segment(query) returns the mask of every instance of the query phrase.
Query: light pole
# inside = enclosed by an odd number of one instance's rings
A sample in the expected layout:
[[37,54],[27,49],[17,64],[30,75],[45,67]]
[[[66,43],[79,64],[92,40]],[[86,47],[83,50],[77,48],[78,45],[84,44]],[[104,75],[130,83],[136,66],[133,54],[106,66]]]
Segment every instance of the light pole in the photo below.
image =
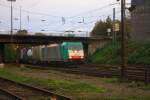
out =
[[20,32],[22,29],[22,7],[20,5]]
[[[124,22],[125,24],[125,0],[121,0],[121,63],[122,63],[121,66],[121,79],[124,79],[125,77],[125,69],[127,65],[126,52],[126,37],[125,30],[124,26],[125,28]],[[120,1],[120,0],[116,0],[119,1]]]
[[9,0],[7,1],[11,2],[11,28],[10,32],[11,36],[11,42],[13,39],[13,8],[12,3],[16,1],[17,0]]
[[113,43],[115,43],[116,39],[116,33],[114,28],[115,24],[116,14],[116,10],[117,9],[113,8]]
[[121,26],[122,32],[121,30],[122,36],[122,63],[121,76],[123,80],[125,77],[125,70],[127,65],[126,52],[126,37],[125,30],[124,26],[125,28],[124,22],[125,24],[125,0],[122,0],[121,3],[121,22],[122,22]]

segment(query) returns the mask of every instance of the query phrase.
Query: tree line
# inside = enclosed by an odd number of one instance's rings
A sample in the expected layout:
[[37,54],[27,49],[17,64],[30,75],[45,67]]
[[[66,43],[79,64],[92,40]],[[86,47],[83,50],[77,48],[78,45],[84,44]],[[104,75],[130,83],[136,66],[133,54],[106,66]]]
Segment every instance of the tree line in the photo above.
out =
[[[120,20],[115,20],[115,22],[108,16],[105,21],[100,20],[97,22],[96,22],[94,27],[92,31],[91,32],[91,36],[96,36],[94,37],[101,36],[113,36],[113,34],[115,26],[114,26],[116,22],[119,26],[119,30],[117,32],[116,30],[117,36],[118,37],[120,37],[121,33],[120,31],[121,27],[120,28],[121,24]],[[125,33],[126,33],[128,38],[130,38],[130,34],[132,30],[131,23],[131,22],[130,18],[126,18],[125,21]],[[110,32],[109,33],[108,35],[108,28]]]

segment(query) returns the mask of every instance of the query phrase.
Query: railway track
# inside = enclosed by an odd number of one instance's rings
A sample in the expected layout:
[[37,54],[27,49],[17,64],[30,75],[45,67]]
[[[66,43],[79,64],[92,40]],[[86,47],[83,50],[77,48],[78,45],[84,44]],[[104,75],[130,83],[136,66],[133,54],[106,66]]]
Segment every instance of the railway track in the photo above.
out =
[[54,93],[41,88],[35,87],[25,84],[20,83],[10,80],[0,77],[0,100],[73,100],[73,99],[60,95]]
[[[118,77],[119,79],[120,75],[120,67],[116,66],[106,65],[88,64],[85,64],[81,65],[74,65],[66,67],[50,67],[44,66],[43,68],[40,64],[40,66],[25,65],[31,68],[46,69],[46,70],[49,69],[65,72],[70,73],[77,74],[81,74],[90,76],[105,77]],[[150,67],[144,66],[131,66],[129,65],[126,69],[126,77],[128,80],[143,81],[150,82]]]
[[16,95],[6,90],[0,88],[0,100],[23,100],[23,98],[19,97]]

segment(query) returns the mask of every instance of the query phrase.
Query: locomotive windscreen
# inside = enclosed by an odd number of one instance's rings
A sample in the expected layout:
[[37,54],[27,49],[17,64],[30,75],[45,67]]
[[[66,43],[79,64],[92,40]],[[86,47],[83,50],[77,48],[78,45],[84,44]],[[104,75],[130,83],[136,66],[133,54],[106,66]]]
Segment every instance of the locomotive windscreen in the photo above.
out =
[[83,48],[81,44],[73,44],[69,46],[69,49],[72,50],[82,50]]

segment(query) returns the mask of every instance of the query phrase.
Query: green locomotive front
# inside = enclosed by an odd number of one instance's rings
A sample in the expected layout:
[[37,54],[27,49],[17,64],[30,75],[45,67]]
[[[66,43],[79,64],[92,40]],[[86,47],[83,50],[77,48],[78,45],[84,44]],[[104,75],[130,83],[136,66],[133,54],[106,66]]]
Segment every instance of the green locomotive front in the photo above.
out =
[[84,58],[84,53],[83,46],[81,42],[64,42],[63,44],[62,42],[61,48],[62,60],[66,61],[67,60],[83,60]]

